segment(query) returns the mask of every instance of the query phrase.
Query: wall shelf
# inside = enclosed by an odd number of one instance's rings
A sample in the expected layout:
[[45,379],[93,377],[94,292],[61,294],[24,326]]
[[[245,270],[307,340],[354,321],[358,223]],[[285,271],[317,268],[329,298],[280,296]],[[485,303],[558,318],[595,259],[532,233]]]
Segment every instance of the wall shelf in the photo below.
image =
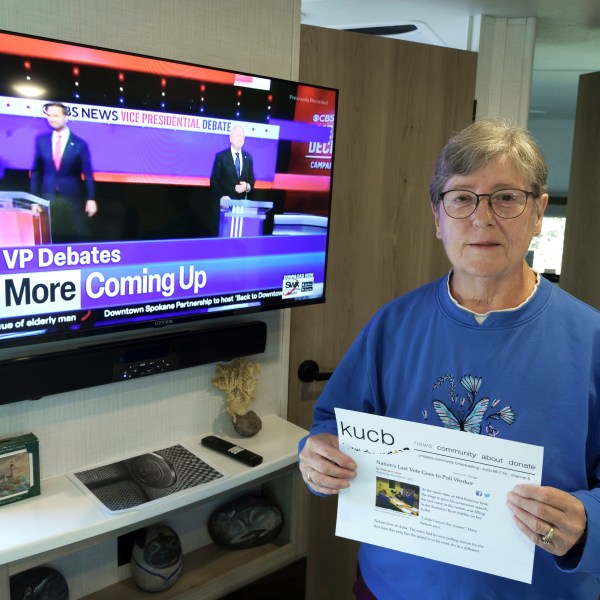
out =
[[[168,497],[155,504],[116,514],[108,514],[82,492],[64,475],[42,481],[42,492],[39,496],[0,508],[0,526],[3,532],[3,543],[0,548],[0,598],[9,597],[9,577],[14,574],[77,552],[141,527],[222,500],[263,486],[276,498],[283,510],[286,522],[284,529],[278,538],[269,544],[245,550],[229,551],[210,543],[185,555],[183,576],[171,589],[161,593],[161,599],[217,598],[292,562],[305,555],[305,542],[302,531],[305,491],[299,477],[296,462],[298,441],[306,434],[304,430],[274,415],[263,417],[263,428],[254,438],[241,438],[218,434],[263,456],[263,464],[250,468],[201,446],[199,441],[205,434],[180,443],[229,476],[197,487],[179,496]],[[130,580],[118,581],[115,553],[115,579],[82,597],[92,600],[126,600],[148,597]]]
[[[173,587],[160,593],[160,600],[189,600],[196,597],[204,599],[219,599],[223,594],[234,590],[269,573],[289,564],[298,558],[292,544],[269,543],[252,549],[233,551],[228,551],[212,544],[186,555],[184,561],[184,571],[181,577]],[[139,589],[131,579],[127,579],[90,595],[85,600],[148,600],[148,593]]]

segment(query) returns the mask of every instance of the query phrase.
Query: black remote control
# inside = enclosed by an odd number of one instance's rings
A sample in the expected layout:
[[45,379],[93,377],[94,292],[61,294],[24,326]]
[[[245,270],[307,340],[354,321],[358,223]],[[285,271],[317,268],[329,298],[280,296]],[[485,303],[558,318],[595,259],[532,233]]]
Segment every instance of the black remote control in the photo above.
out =
[[262,463],[263,457],[244,448],[226,440],[210,435],[201,440],[201,444],[242,463],[252,467],[256,466]]

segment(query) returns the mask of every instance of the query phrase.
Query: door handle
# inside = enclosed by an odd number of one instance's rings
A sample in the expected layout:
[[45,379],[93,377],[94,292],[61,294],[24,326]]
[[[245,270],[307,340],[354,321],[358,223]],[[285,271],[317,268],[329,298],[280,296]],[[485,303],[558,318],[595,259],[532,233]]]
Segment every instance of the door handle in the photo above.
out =
[[301,381],[308,383],[315,381],[321,381],[328,380],[333,373],[331,372],[319,372],[319,365],[314,361],[309,359],[304,361],[299,365],[298,372],[298,376]]

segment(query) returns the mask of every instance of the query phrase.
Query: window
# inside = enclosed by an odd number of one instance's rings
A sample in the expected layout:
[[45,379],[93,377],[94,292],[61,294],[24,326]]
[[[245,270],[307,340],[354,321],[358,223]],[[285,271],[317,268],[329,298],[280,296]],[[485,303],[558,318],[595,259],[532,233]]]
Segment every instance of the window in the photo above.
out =
[[548,205],[543,221],[541,236],[534,237],[530,246],[527,260],[534,270],[542,274],[546,273],[559,275],[561,271],[561,267],[566,219],[566,203],[565,199],[559,199]]

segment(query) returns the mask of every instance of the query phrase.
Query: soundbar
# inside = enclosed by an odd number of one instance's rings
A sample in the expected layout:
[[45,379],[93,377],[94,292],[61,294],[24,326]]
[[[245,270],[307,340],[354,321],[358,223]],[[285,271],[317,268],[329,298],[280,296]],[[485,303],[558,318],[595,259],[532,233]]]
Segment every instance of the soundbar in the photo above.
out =
[[213,328],[160,335],[132,340],[120,341],[25,357],[14,358],[0,362],[0,405],[25,400],[36,400],[46,396],[150,375],[220,361],[227,361],[235,358],[264,352],[266,345],[266,323],[257,321]]

